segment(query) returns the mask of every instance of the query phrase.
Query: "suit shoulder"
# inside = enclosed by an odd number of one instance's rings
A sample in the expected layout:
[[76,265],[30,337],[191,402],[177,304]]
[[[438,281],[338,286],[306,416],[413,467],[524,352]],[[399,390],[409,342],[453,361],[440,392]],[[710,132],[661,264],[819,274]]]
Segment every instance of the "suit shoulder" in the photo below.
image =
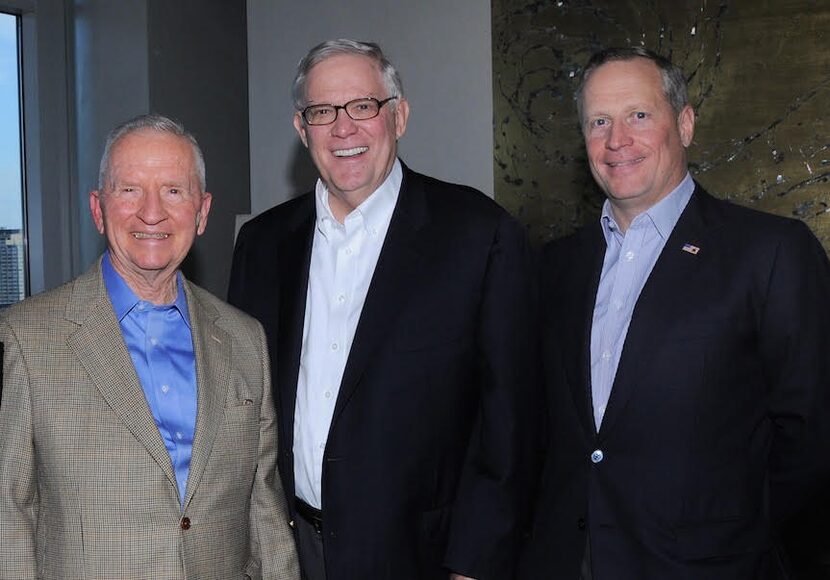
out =
[[592,246],[592,242],[599,242],[604,243],[604,240],[599,240],[602,236],[597,223],[591,223],[581,227],[575,231],[562,237],[549,241],[542,246],[541,255],[542,261],[546,263],[556,262],[560,262],[564,259],[571,258],[577,260],[584,259],[585,254]]
[[77,279],[73,279],[53,289],[31,296],[0,311],[0,318],[13,326],[17,324],[33,324],[37,320],[41,320],[48,324],[48,320],[54,320],[63,317],[67,304],[72,293]]
[[729,237],[740,245],[750,244],[757,248],[771,244],[776,245],[784,240],[799,240],[803,242],[818,242],[810,229],[803,221],[794,218],[782,216],[740,205],[727,200],[715,198],[705,193],[702,200],[716,210],[722,223],[720,229],[724,235]]
[[309,192],[271,208],[252,218],[243,225],[240,231],[240,237],[255,238],[267,238],[272,239],[281,235],[285,232],[290,231],[295,224],[301,223],[312,215],[314,211],[314,201],[313,192]]
[[428,176],[410,172],[411,180],[406,186],[423,192],[423,198],[431,219],[437,224],[463,235],[479,236],[489,231],[494,235],[507,236],[512,239],[525,241],[526,235],[524,228],[512,215],[491,198],[473,187],[445,182]]
[[414,184],[420,184],[430,205],[443,211],[462,212],[466,214],[470,213],[496,217],[509,215],[498,203],[482,192],[470,186],[443,181],[436,178],[410,171],[408,176]]

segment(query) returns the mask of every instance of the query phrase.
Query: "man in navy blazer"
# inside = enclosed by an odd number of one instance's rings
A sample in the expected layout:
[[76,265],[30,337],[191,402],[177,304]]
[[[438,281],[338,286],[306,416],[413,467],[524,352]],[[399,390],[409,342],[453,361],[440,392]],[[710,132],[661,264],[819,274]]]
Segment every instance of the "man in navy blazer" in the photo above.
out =
[[585,68],[577,101],[591,172],[607,196],[600,221],[546,247],[541,271],[543,376],[547,394],[548,444],[533,527],[520,564],[521,578],[676,580],[786,578],[789,569],[777,538],[777,526],[812,501],[819,487],[827,484],[830,368],[830,270],[825,252],[803,223],[746,209],[712,197],[687,174],[686,149],[692,141],[695,121],[682,72],[661,56],[640,48],[609,49],[594,55]]
[[275,399],[281,419],[280,470],[293,513],[301,563],[308,580],[446,580],[452,578],[503,579],[512,577],[522,526],[524,456],[528,447],[526,409],[535,402],[532,397],[531,268],[523,231],[508,214],[480,192],[417,174],[397,159],[397,140],[405,131],[409,110],[397,72],[375,44],[339,39],[318,45],[301,61],[294,85],[295,127],[321,175],[314,191],[267,211],[241,228],[235,252],[228,300],[262,321],[275,362]]

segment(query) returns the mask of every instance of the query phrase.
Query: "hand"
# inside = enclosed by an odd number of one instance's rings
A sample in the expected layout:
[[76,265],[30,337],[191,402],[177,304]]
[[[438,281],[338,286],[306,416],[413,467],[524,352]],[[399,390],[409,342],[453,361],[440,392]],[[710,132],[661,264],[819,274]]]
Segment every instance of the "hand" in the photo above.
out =
[[475,580],[475,579],[459,574],[453,573],[450,576],[450,580]]

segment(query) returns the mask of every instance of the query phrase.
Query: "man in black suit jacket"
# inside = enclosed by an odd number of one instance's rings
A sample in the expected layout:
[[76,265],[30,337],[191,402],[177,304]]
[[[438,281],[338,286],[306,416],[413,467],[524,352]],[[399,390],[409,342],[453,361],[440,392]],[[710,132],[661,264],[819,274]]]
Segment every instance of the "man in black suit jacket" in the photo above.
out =
[[374,44],[339,39],[318,45],[301,61],[294,84],[296,129],[321,175],[316,190],[265,212],[242,227],[236,246],[228,299],[260,320],[266,329],[275,369],[275,399],[281,416],[280,471],[294,513],[301,563],[309,579],[441,579],[454,578],[503,579],[512,577],[522,518],[522,471],[526,454],[532,366],[530,262],[522,228],[491,200],[471,188],[444,183],[409,170],[396,158],[396,143],[405,130],[409,109],[396,71]]
[[803,223],[757,212],[713,198],[688,176],[685,150],[693,138],[694,120],[681,71],[653,52],[637,49],[609,49],[593,56],[586,68],[577,100],[591,171],[608,197],[600,221],[546,247],[542,267],[542,355],[549,421],[548,443],[532,535],[522,555],[520,578],[673,580],[787,578],[787,564],[777,546],[776,525],[803,507],[827,480],[830,335],[830,270],[825,252]]

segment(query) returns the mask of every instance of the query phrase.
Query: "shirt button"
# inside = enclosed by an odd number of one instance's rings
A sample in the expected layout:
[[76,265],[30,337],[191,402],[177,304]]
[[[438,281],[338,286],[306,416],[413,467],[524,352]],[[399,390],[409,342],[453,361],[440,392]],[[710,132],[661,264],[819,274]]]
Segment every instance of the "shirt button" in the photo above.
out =
[[625,255],[625,259],[628,261],[632,261],[635,257],[635,253],[632,251],[628,251]]
[[177,439],[181,440],[183,438],[183,434],[180,432],[175,432],[177,433],[175,435]]
[[611,358],[611,354],[610,351],[607,350],[603,352],[601,356],[604,361],[606,361],[610,359]]
[[330,346],[331,350],[333,351],[337,351],[339,347],[338,343],[334,342],[332,342]]
[[155,346],[157,343],[158,342],[156,338],[150,338],[150,340],[149,341],[152,346]]
[[324,393],[324,397],[327,399],[330,399],[332,395],[333,394],[329,391],[325,391]]
[[590,458],[592,462],[596,464],[601,462],[603,460],[604,456],[603,452],[598,449],[594,451],[591,454]]
[[352,249],[349,247],[348,246],[345,250],[345,253],[347,256],[352,254]]
[[325,443],[319,443],[318,446],[319,449],[323,450],[325,447]]
[[603,416],[606,409],[605,405],[601,405],[598,409],[598,412],[600,416]]
[[346,298],[344,294],[341,294],[337,296],[337,301],[342,304],[343,303],[346,301]]
[[161,386],[161,390],[164,394],[168,393],[170,389],[168,385],[167,386],[166,384]]

